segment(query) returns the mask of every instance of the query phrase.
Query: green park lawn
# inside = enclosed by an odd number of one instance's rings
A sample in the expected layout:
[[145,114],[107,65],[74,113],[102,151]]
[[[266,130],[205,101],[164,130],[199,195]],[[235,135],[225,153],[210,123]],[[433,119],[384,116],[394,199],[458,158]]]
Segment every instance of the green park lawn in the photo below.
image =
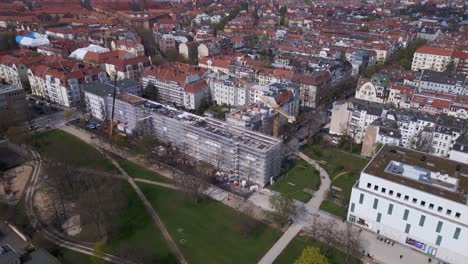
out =
[[61,248],[55,254],[58,259],[63,263],[72,264],[91,264],[92,262],[91,256],[77,252],[63,248]]
[[294,199],[304,202],[308,202],[312,196],[312,195],[303,190],[307,188],[313,190],[318,190],[320,186],[320,176],[317,170],[302,159],[300,159],[295,161],[294,166],[287,171],[284,177],[280,178],[271,188],[276,191],[286,195],[290,195]]
[[257,263],[262,257],[280,237],[280,232],[273,229],[262,223],[252,220],[255,225],[254,231],[248,236],[242,236],[240,227],[244,224],[247,216],[233,210],[214,200],[206,198],[196,204],[180,192],[143,183],[138,183],[142,191],[157,211],[174,239],[179,245],[190,263],[218,264],[241,263]]
[[173,263],[173,257],[169,250],[165,240],[161,232],[158,227],[154,222],[150,215],[134,190],[128,185],[123,195],[126,199],[128,204],[124,207],[127,209],[122,212],[120,216],[116,217],[116,225],[115,230],[111,235],[109,244],[111,253],[116,255],[129,254],[145,254],[145,262],[150,260],[150,263]]
[[82,167],[109,172],[117,172],[117,168],[115,168],[109,160],[104,157],[101,153],[91,146],[76,137],[61,130],[52,130],[47,132],[38,134],[33,137],[34,145],[38,150],[41,155],[45,158],[50,158],[57,161],[62,161],[71,164],[73,164],[78,167]]
[[[342,197],[348,203],[351,195],[352,188],[359,178],[360,177],[360,173],[369,161],[368,160],[336,149],[324,148],[319,145],[309,145],[302,150],[302,152],[311,158],[319,161],[321,166],[328,172],[330,177],[332,180],[332,186],[338,187],[342,191],[335,190],[336,195]],[[321,209],[342,218],[343,216],[343,212],[347,212],[346,208],[333,204],[333,206],[328,204],[321,206]],[[344,214],[346,218],[346,213],[344,213]]]
[[341,218],[343,220],[345,220],[347,216],[347,208],[343,207],[332,202],[326,200],[322,202],[320,206],[320,210],[322,210],[337,216]]
[[171,182],[171,180],[170,179],[150,170],[143,167],[135,163],[117,156],[118,155],[113,155],[115,159],[119,164],[122,168],[122,169],[126,171],[130,177],[135,178],[140,178],[150,180],[167,183]]
[[[291,264],[295,262],[299,257],[305,247],[312,246],[320,248],[320,253],[326,256],[330,264],[339,264],[346,263],[346,254],[343,252],[335,248],[330,248],[320,242],[315,241],[312,239],[296,237],[290,243],[278,257],[274,262],[274,264]],[[351,264],[357,264],[362,263],[358,258],[352,257]]]

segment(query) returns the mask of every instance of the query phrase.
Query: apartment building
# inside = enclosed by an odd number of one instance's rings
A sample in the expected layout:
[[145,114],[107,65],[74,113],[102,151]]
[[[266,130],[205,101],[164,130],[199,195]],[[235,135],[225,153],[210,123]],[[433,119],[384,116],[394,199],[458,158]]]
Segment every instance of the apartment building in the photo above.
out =
[[426,70],[430,70],[440,72],[444,72],[449,64],[452,58],[453,50],[444,48],[425,46],[421,46],[423,47],[418,48],[415,53],[413,57],[412,65],[411,69],[414,71]]
[[148,101],[147,103],[137,107],[137,118],[141,122],[140,126],[145,132],[153,134],[159,141],[172,144],[185,151],[188,155],[196,160],[204,161],[232,175],[237,175],[244,179],[249,180],[261,186],[266,185],[270,180],[280,176],[283,147],[282,140],[229,124],[215,119],[205,118],[177,110],[167,106]]
[[439,93],[459,95],[468,95],[468,77],[463,74],[456,74],[443,72],[439,72],[427,70],[424,70],[420,76],[419,81],[419,92],[426,91]]
[[458,138],[449,154],[449,159],[459,162],[463,163],[468,164],[468,135],[466,135]]
[[[238,109],[226,115],[226,122],[234,125],[253,130],[259,130],[267,134],[273,134],[273,118],[276,114],[274,110],[262,100],[251,99],[252,103]],[[279,107],[282,111],[290,116],[296,117],[299,113],[300,97],[300,91],[299,86],[291,83],[287,84],[283,83],[277,83],[268,87],[268,91],[265,91],[263,95],[265,99]],[[288,121],[284,116],[280,115],[280,125],[285,125]]]
[[389,75],[379,74],[375,74],[369,79],[361,78],[358,82],[358,86],[356,89],[355,98],[372,102],[381,103],[386,103],[389,95],[391,84]]
[[[21,87],[10,85],[0,85],[0,112],[2,116],[0,119],[4,119],[7,115],[12,122],[19,122],[27,120],[28,116],[28,104],[26,98],[25,92]],[[7,125],[11,124],[6,124],[2,122],[2,124]]]
[[62,66],[70,64],[65,61],[61,62],[56,64],[40,65],[34,66],[28,70],[28,76],[32,91],[33,94],[55,103],[68,107],[76,106],[80,102],[81,96],[81,87],[85,84],[90,82],[107,80],[107,74],[98,68],[80,67],[74,67]]
[[301,105],[305,107],[314,108],[318,106],[322,97],[327,95],[332,89],[332,84],[333,76],[327,71],[320,71],[314,73],[310,75],[294,74],[290,81],[300,86],[301,99]]
[[465,263],[468,258],[466,247],[468,240],[468,207],[467,198],[468,186],[467,167],[458,162],[437,157],[424,153],[393,146],[384,146],[374,157],[361,173],[360,179],[354,186],[352,190],[347,220],[361,228],[367,229],[379,235],[403,244],[440,261],[456,264]]
[[[88,83],[83,86],[82,90],[87,111],[90,115],[102,121],[108,121],[111,117],[106,114],[110,111],[106,107],[112,107],[112,99],[114,91],[114,87],[116,87],[116,95],[127,94],[137,96],[141,96],[141,90],[139,82],[132,79],[125,79],[116,82],[116,84],[113,80],[109,81],[98,82]],[[125,115],[123,112],[114,111],[114,115]]]
[[144,46],[139,42],[135,39],[134,41],[126,40],[114,40],[111,42],[111,46],[112,50],[117,50],[124,51],[134,57],[138,57],[146,55],[145,54]]
[[138,80],[142,77],[144,72],[150,69],[151,65],[151,62],[148,57],[140,56],[138,57],[130,58],[126,59],[114,58],[116,57],[108,59],[104,65],[104,66],[107,73],[110,77],[110,79],[114,79],[117,74],[117,80],[121,80],[129,78],[136,80]]
[[227,75],[211,74],[212,76],[208,75],[209,84],[210,88],[211,100],[219,105],[226,104],[234,107],[239,106],[243,106],[249,103],[249,97],[250,91],[240,83],[236,80],[232,78]]
[[9,55],[0,56],[0,81],[4,81],[9,84],[20,87],[23,87],[23,83],[27,83],[28,79],[27,72],[29,67],[34,64],[39,62],[38,58],[31,59],[26,57],[18,57]]
[[178,107],[183,107],[187,109],[198,109],[203,100],[209,99],[209,86],[206,81],[202,78],[206,72],[206,70],[199,67],[192,66],[187,64],[177,63],[170,64],[158,67],[150,71],[146,72],[143,78],[141,78],[141,82],[143,89],[147,89],[148,85],[151,84],[157,89],[160,101],[165,103],[174,105]]

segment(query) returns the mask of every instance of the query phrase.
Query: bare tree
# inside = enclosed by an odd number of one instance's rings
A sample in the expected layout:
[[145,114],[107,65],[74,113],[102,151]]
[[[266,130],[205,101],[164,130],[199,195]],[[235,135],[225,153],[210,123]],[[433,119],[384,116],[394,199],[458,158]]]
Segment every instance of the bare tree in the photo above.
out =
[[312,222],[311,230],[311,234],[313,239],[318,240],[320,238],[321,234],[322,227],[321,223],[318,222],[318,218],[316,214],[314,214]]
[[296,207],[294,203],[294,201],[291,197],[281,194],[277,195],[275,195],[271,196],[269,200],[272,207],[274,211],[273,212],[273,218],[280,224],[285,224],[285,223],[296,215]]
[[331,247],[336,244],[337,240],[337,232],[335,231],[336,229],[337,224],[335,220],[325,222],[322,226],[322,230],[321,234],[323,239],[328,246]]
[[204,196],[204,192],[208,186],[207,182],[202,179],[192,175],[187,175],[180,173],[175,173],[173,178],[175,185],[179,188],[189,197],[196,203],[198,203]]
[[353,230],[352,225],[351,223],[347,222],[346,223],[346,229],[342,232],[341,241],[342,246],[345,250],[346,254],[346,263],[351,263],[351,256],[359,254],[359,253],[361,249],[360,238],[360,234],[357,230]]
[[432,133],[428,132],[426,132],[422,130],[423,131],[419,131],[413,135],[413,136],[410,140],[410,145],[412,149],[416,149],[416,150],[424,152],[429,153],[432,151]]

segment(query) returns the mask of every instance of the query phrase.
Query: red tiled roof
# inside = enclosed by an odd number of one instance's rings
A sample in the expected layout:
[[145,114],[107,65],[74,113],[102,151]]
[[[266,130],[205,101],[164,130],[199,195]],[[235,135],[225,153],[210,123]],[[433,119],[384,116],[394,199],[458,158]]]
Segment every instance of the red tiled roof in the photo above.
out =
[[436,47],[426,46],[422,46],[416,50],[416,53],[420,53],[437,55],[444,56],[452,56],[453,52],[454,52],[453,49],[448,49]]
[[205,89],[209,86],[208,85],[204,80],[202,81],[197,83],[193,83],[185,85],[184,90],[185,92],[190,93],[196,93]]

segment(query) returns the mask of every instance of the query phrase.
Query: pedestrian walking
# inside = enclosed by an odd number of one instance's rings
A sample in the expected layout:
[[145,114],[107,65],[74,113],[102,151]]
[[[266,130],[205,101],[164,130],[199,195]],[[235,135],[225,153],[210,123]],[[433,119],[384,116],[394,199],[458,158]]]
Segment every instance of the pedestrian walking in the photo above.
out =
[[400,255],[400,259],[404,258],[403,257],[403,255]]

